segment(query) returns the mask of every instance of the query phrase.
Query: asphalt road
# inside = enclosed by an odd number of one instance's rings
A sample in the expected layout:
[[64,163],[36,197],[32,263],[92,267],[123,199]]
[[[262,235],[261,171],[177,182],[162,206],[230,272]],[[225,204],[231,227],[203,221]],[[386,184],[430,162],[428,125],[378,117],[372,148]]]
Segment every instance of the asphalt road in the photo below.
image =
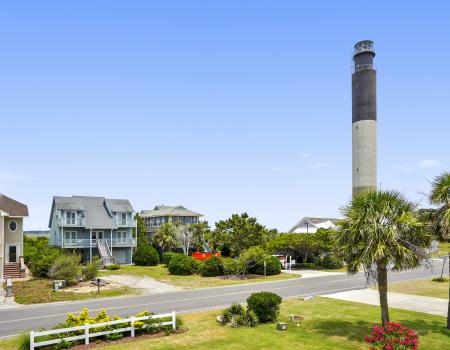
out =
[[[93,314],[105,308],[109,313],[121,316],[129,316],[145,310],[149,310],[157,313],[174,311],[183,313],[224,307],[229,305],[233,302],[244,302],[251,293],[258,291],[272,291],[287,299],[304,295],[317,295],[362,288],[366,288],[366,280],[363,274],[351,276],[343,274],[328,276],[271,282],[254,283],[241,285],[180,291],[155,295],[109,298],[86,301],[72,302],[62,302],[36,305],[0,310],[0,338],[12,336],[28,330],[49,329],[65,319],[67,313],[78,313],[86,306]],[[423,267],[415,270],[398,273],[390,273],[389,277],[390,281],[397,281],[428,278],[435,275],[440,275],[442,263],[434,262],[434,268],[430,269]]]

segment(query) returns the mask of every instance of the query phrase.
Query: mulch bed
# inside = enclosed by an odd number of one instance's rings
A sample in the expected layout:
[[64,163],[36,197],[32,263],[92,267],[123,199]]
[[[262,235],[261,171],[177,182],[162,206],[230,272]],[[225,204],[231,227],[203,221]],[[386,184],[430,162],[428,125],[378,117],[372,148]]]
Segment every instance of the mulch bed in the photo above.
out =
[[163,337],[180,334],[186,333],[189,329],[184,327],[182,327],[168,334],[166,332],[162,331],[158,333],[148,334],[136,334],[134,338],[129,336],[125,336],[122,338],[117,340],[111,341],[106,340],[102,339],[95,341],[95,338],[91,338],[91,343],[88,345],[82,344],[78,344],[70,347],[69,349],[80,350],[99,348],[113,345],[143,340]]

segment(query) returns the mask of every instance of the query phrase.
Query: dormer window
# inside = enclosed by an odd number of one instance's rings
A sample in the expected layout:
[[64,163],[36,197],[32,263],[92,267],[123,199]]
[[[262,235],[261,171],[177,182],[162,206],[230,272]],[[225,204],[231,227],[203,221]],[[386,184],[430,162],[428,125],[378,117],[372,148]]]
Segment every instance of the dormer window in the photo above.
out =
[[76,223],[76,212],[74,211],[66,211],[66,225],[75,225]]

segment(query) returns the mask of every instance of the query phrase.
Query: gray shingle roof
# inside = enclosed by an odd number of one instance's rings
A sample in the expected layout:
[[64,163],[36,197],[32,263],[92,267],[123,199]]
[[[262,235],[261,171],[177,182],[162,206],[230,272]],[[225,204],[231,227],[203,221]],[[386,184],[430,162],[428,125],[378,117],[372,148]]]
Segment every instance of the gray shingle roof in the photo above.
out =
[[[83,211],[85,222],[85,227],[95,229],[116,229],[117,225],[112,215],[113,212],[135,212],[128,200],[118,199],[107,199],[103,197],[79,196],[66,197],[56,196],[55,195],[52,210],[66,210]],[[50,219],[52,221],[52,215]]]
[[105,200],[107,208],[112,212],[134,212],[133,208],[128,200],[120,199],[107,199]]
[[19,202],[2,194],[0,194],[0,210],[7,213],[9,216],[13,216],[24,217],[28,216],[28,209],[26,205]]
[[189,210],[182,206],[169,206],[159,205],[154,208],[154,210],[142,210],[141,212],[141,216],[144,217],[150,217],[173,216],[185,216],[187,217],[192,216],[199,217],[203,216],[202,214]]

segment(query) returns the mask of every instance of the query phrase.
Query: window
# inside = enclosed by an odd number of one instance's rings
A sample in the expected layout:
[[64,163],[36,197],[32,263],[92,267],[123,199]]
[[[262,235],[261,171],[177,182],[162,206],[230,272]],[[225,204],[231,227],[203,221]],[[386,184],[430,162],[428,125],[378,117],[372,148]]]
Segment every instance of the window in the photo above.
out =
[[66,231],[65,233],[64,231],[65,242],[63,243],[68,244],[76,244],[77,242],[77,232],[73,231]]
[[10,221],[8,226],[10,231],[13,232],[15,232],[17,229],[17,222],[15,221]]
[[76,212],[72,211],[68,211],[64,214],[66,214],[66,225],[75,225],[76,223]]
[[120,216],[121,222],[120,220],[121,225],[126,225],[127,223],[127,214],[125,213],[121,213],[121,218]]
[[127,232],[125,231],[117,231],[116,234],[116,242],[119,243],[125,243],[127,239]]

